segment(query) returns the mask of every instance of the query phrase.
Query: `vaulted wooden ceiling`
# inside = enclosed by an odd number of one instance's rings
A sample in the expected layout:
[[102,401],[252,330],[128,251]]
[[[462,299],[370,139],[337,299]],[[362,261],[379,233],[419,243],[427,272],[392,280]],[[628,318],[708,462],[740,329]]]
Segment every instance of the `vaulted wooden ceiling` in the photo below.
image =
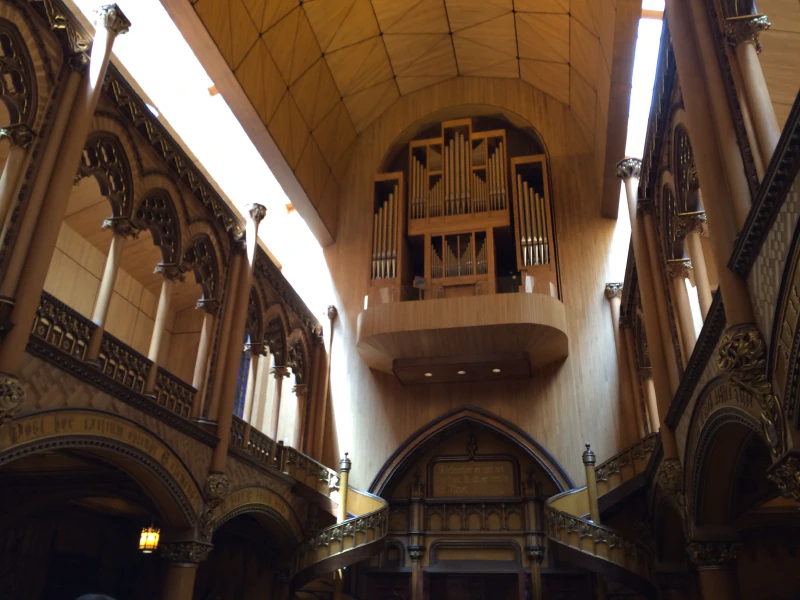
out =
[[590,145],[598,125],[605,126],[613,52],[616,0],[191,0],[196,12],[314,204],[317,208],[334,190],[347,165],[350,146],[364,129],[401,96],[457,76],[520,78],[572,108]]

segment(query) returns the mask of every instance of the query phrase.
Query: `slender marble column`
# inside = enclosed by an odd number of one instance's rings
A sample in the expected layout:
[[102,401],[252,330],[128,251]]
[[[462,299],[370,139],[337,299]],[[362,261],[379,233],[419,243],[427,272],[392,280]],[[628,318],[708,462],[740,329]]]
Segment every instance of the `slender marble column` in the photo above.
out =
[[269,371],[275,379],[275,387],[271,413],[269,435],[273,440],[277,441],[279,423],[281,407],[282,385],[282,380],[290,375],[290,371],[288,367],[284,366],[275,366]]
[[296,397],[297,407],[294,426],[293,439],[291,445],[297,449],[303,448],[303,438],[305,433],[304,428],[308,408],[308,385],[300,383],[294,386],[292,390]]
[[642,367],[640,370],[640,376],[644,392],[650,428],[654,432],[659,431],[660,426],[659,409],[654,382],[652,376],[652,367]]
[[677,310],[677,318],[680,329],[684,356],[684,365],[688,362],[696,343],[696,335],[686,283],[693,265],[689,259],[680,259],[678,260],[668,260],[667,265],[667,274],[673,288],[673,295]]
[[748,15],[726,19],[725,31],[729,44],[735,48],[735,52],[744,82],[745,92],[750,110],[750,114],[755,126],[755,132],[763,160],[769,164],[780,137],[780,130],[758,55],[761,49],[758,37],[760,32],[769,29],[771,24],[765,15]]
[[10,146],[6,162],[0,180],[0,228],[3,228],[14,201],[20,176],[24,169],[28,155],[28,150],[35,137],[34,132],[25,123],[18,123],[0,129],[0,140],[5,139],[9,140]]
[[245,344],[245,351],[249,352],[250,356],[247,384],[245,395],[245,403],[243,409],[244,420],[246,422],[244,434],[244,446],[247,447],[250,437],[250,433],[253,423],[253,419],[255,400],[255,394],[258,387],[258,375],[260,371],[260,360],[266,353],[264,344],[260,343]]
[[736,562],[742,547],[742,543],[720,542],[695,542],[688,544],[687,551],[691,560],[697,566],[702,596],[703,600],[740,600],[741,598],[736,569]]
[[115,283],[124,246],[128,237],[137,237],[138,233],[128,217],[112,217],[105,220],[102,225],[102,229],[112,229],[113,235],[93,311],[92,320],[97,326],[92,333],[85,360],[92,362],[97,361],[102,341],[108,312],[113,294]]
[[633,401],[635,405],[635,412],[637,419],[637,430],[639,434],[638,438],[641,439],[645,437],[649,423],[640,388],[638,384],[640,380],[636,360],[635,345],[633,339],[633,334],[629,322],[621,322],[625,343],[625,357],[630,381],[633,392]]
[[0,372],[16,373],[21,363],[29,334],[29,325],[33,320],[38,305],[74,180],[81,154],[99,97],[114,41],[117,35],[128,30],[130,23],[115,4],[101,9],[100,14],[102,25],[98,27],[94,38],[88,72],[80,81],[64,135],[36,225],[36,243],[30,244],[15,294],[10,321],[16,325],[6,335],[0,348]]
[[224,376],[217,420],[217,435],[220,441],[215,448],[212,458],[211,472],[224,472],[226,463],[233,416],[233,407],[238,374],[239,358],[241,354],[241,346],[244,336],[250,293],[258,243],[258,227],[266,214],[266,208],[259,204],[252,204],[248,211],[246,225],[246,255],[240,271],[231,322],[231,336],[229,340],[225,364],[221,365],[220,375]]
[[[653,280],[657,273],[651,273],[649,252],[642,222],[638,214],[637,191],[641,166],[641,161],[637,159],[626,159],[617,164],[617,175],[624,180],[630,215],[633,246],[644,315],[644,321],[653,372],[654,389],[660,413],[665,417],[672,399],[668,372],[659,322]],[[662,422],[661,431],[662,444],[665,458],[677,458],[677,448],[673,433]]]
[[618,369],[618,374],[620,397],[620,405],[625,415],[625,437],[626,445],[634,443],[639,438],[638,434],[639,430],[637,423],[637,412],[634,401],[635,395],[628,368],[624,335],[620,329],[620,309],[622,290],[622,283],[606,283],[605,296],[608,300],[611,311],[612,325],[614,335]]
[[704,253],[700,236],[705,226],[706,218],[705,213],[701,212],[683,213],[678,215],[676,237],[680,239],[685,239],[686,252],[691,262],[703,320],[705,320],[713,300]]
[[162,263],[156,266],[154,273],[162,274],[163,281],[148,353],[148,357],[152,364],[144,390],[146,394],[152,394],[156,388],[158,370],[162,351],[163,339],[170,312],[171,303],[174,287],[176,281],[184,281],[184,276],[178,265]]
[[197,419],[201,418],[203,414],[205,391],[208,376],[210,351],[213,338],[214,326],[219,308],[219,303],[212,299],[201,299],[196,303],[196,308],[204,311],[204,315],[192,383],[197,392],[193,406],[192,418]]

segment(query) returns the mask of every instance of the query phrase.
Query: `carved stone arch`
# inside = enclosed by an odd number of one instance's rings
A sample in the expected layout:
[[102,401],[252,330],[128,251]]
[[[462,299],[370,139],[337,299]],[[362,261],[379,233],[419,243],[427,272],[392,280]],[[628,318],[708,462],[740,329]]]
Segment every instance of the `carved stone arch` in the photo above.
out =
[[478,407],[466,406],[448,412],[427,424],[408,437],[384,464],[372,482],[369,488],[370,493],[382,496],[395,475],[402,473],[413,464],[417,457],[444,435],[465,425],[473,424],[487,429],[507,439],[534,460],[550,478],[559,492],[575,488],[573,480],[551,453],[526,432],[512,423]]
[[[142,174],[141,181],[138,186],[137,190],[150,190],[156,188],[160,188],[168,192],[173,202],[173,205],[177,213],[179,225],[183,235],[182,243],[188,241],[189,234],[188,229],[189,220],[185,199],[184,189],[179,185],[177,180],[170,173],[152,169],[145,169]],[[138,194],[137,203],[141,200],[141,194]]]
[[254,285],[251,289],[249,298],[246,325],[246,329],[250,336],[251,341],[254,343],[264,339],[263,316],[262,304],[257,287]]
[[[216,223],[203,219],[192,219],[187,221],[184,227],[184,235],[187,240],[193,239],[199,235],[204,235],[208,237],[214,247],[220,268],[219,277],[219,282],[222,290],[227,284],[229,257],[230,241],[227,235],[221,235]],[[184,248],[188,247],[188,242],[184,241]]]
[[33,127],[36,116],[38,103],[36,74],[30,52],[20,31],[14,23],[4,18],[0,18],[0,99],[6,107],[10,118],[10,125],[24,124]]
[[271,354],[273,355],[276,366],[287,366],[288,360],[288,321],[284,308],[279,304],[274,304],[269,307],[264,315],[264,342],[269,348]]
[[247,486],[232,491],[225,499],[223,503],[215,512],[213,524],[213,529],[217,530],[226,523],[242,515],[248,514],[255,517],[264,528],[282,542],[283,546],[289,551],[293,550],[305,537],[301,520],[292,506],[285,498],[273,490],[258,486]]
[[185,249],[180,263],[183,270],[194,272],[195,280],[200,286],[203,292],[203,302],[219,305],[221,292],[220,281],[220,270],[217,255],[214,244],[208,235],[201,233],[191,239]]
[[171,196],[168,191],[162,188],[156,188],[148,191],[140,201],[133,212],[133,220],[138,229],[146,229],[150,231],[155,245],[161,249],[163,262],[167,264],[178,264],[181,259],[181,232],[180,221]]
[[133,209],[134,190],[130,164],[126,153],[118,137],[112,133],[97,131],[89,135],[85,144],[76,178],[76,182],[85,177],[94,177],[99,185],[102,195],[108,198],[111,205],[113,217],[130,217]]
[[310,346],[304,330],[300,328],[296,328],[291,333],[288,340],[287,359],[287,365],[291,368],[294,375],[296,384],[308,384],[311,371],[311,356],[309,350]]
[[21,458],[39,453],[59,451],[81,452],[113,465],[123,471],[138,482],[167,525],[176,529],[192,528],[196,523],[202,504],[203,495],[200,487],[180,457],[166,442],[134,421],[105,412],[82,409],[78,410],[69,409],[28,415],[9,423],[0,434],[0,466]]

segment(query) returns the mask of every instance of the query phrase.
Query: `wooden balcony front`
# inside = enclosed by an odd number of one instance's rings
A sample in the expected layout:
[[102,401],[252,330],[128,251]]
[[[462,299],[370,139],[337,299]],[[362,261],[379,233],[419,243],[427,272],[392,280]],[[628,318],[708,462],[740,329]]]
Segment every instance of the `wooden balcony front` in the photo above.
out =
[[402,383],[435,383],[528,378],[534,370],[563,359],[568,356],[568,340],[564,305],[558,299],[545,294],[523,292],[446,298],[418,301],[393,302],[371,305],[358,316],[357,347],[360,355],[371,368],[396,375]]

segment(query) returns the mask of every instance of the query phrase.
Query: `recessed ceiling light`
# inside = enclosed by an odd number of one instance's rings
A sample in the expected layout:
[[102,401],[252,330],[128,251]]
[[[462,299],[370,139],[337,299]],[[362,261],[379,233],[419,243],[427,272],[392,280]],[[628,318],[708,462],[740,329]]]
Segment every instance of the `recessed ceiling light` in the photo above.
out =
[[501,369],[497,368],[495,368],[491,371],[496,374],[496,373],[500,373],[501,371]]
[[431,372],[427,372],[423,375],[425,375],[425,377],[432,377],[433,374]]
[[457,371],[458,375],[462,375],[466,374],[466,371],[462,370]]

